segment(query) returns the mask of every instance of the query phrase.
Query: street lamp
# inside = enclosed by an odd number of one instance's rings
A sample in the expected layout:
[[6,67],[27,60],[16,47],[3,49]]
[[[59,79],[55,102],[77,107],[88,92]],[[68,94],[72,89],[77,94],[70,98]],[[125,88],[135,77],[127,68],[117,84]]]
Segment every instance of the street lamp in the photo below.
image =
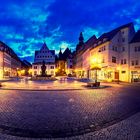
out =
[[98,78],[97,71],[100,70],[101,70],[101,65],[100,67],[101,61],[101,59],[99,57],[95,56],[95,57],[91,59],[91,70],[95,70],[95,83],[97,83]]
[[16,68],[16,72],[17,78],[18,80],[18,75],[19,77],[18,72],[19,68]]

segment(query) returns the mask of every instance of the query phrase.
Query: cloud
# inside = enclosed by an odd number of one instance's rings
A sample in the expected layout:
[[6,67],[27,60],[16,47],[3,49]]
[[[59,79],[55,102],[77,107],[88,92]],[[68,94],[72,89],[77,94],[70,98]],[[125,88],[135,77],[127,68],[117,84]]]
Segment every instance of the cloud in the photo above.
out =
[[84,37],[85,41],[89,39],[91,36],[96,35],[94,36],[99,37],[100,33],[100,30],[94,29],[89,27],[85,27],[84,31],[83,32]]
[[82,30],[85,40],[85,41],[93,35],[99,36],[103,33],[111,30],[123,24],[130,22],[134,22],[137,31],[140,27],[140,23],[139,19],[140,19],[139,13],[140,9],[140,3],[135,0],[120,0],[122,1],[114,0],[109,0],[109,3],[105,0],[92,0],[94,1],[88,0],[84,1],[78,0],[48,0],[46,1],[42,0],[38,1],[20,0],[9,0],[1,2],[3,3],[0,6],[1,11],[0,14],[0,40],[4,42],[14,49],[17,54],[22,58],[26,58],[33,61],[34,55],[34,51],[42,46],[45,41],[50,49],[55,49],[57,54],[61,46],[63,48],[69,47],[74,50],[79,38],[79,34]]

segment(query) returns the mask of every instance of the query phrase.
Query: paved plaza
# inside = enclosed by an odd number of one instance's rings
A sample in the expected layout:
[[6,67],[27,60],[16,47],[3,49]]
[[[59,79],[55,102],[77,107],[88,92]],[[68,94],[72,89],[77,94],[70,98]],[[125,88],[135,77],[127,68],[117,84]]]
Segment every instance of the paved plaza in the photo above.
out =
[[[4,83],[3,89],[0,89],[0,140],[29,140],[40,139],[44,140],[49,139],[67,139],[71,140],[88,139],[133,139],[140,139],[140,91],[139,84],[134,84],[130,86],[130,84],[101,84],[108,86],[106,88],[96,89],[90,89],[86,88],[84,83],[72,81],[66,82],[67,81],[44,83],[37,83],[25,81],[21,83],[22,82],[10,82]],[[41,89],[41,87],[45,90],[31,90],[34,88]],[[55,90],[50,91],[54,87]],[[27,90],[21,90],[26,89],[25,86],[27,87]],[[14,90],[11,90],[13,86]],[[57,90],[58,86],[60,88]]]

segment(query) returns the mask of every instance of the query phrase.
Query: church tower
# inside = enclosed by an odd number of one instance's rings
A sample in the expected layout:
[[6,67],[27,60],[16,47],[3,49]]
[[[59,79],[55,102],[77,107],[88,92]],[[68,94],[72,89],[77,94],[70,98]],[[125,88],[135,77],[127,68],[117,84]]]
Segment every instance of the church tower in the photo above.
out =
[[76,51],[81,50],[79,49],[83,48],[84,44],[84,40],[83,33],[81,31],[79,38],[79,42],[76,47]]
[[61,48],[60,47],[59,55],[59,59],[62,60],[63,58],[63,56]]

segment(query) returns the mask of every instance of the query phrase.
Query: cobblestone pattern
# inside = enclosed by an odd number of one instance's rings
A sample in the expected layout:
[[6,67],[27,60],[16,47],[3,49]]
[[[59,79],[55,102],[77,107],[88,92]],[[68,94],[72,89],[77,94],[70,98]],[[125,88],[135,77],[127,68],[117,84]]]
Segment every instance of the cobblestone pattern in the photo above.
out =
[[[66,91],[52,92],[54,91],[46,92],[33,92],[11,91],[9,94],[9,91],[4,91],[0,90],[0,123],[1,127],[0,131],[4,134],[4,133],[8,134],[26,136],[31,134],[27,134],[31,129],[32,135],[30,136],[34,136],[33,133],[44,136],[50,137],[54,136],[59,137],[61,133],[65,136],[70,135],[77,135],[80,133],[84,133],[89,132],[96,127],[97,130],[103,127],[107,123],[111,121],[116,120],[125,119],[124,116],[130,115],[134,112],[140,111],[140,89],[137,87],[126,87],[118,86],[114,88],[90,90],[78,91]],[[104,131],[100,131],[102,132],[97,135],[103,135],[107,136]],[[88,135],[89,139],[91,139],[95,136]],[[9,140],[17,137],[9,136]],[[2,137],[7,137],[6,135],[2,135]],[[106,129],[106,133],[110,130]],[[82,138],[77,136],[77,139]],[[27,138],[20,138],[21,140]],[[52,135],[56,133],[58,135]]]

